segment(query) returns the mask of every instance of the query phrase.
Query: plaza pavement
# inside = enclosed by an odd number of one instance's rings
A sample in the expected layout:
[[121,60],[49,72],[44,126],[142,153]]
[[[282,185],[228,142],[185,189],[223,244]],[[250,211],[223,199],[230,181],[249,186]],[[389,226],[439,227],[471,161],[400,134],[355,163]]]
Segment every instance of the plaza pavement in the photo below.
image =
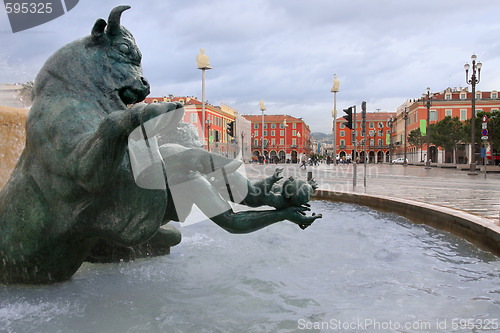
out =
[[488,173],[485,180],[484,174],[480,173],[476,176],[469,176],[467,171],[434,167],[426,170],[423,166],[409,166],[382,164],[367,164],[366,171],[366,188],[364,184],[364,164],[357,165],[357,186],[353,188],[353,165],[331,165],[321,164],[317,166],[308,166],[307,171],[302,169],[296,164],[261,165],[257,164],[246,164],[245,168],[248,179],[260,179],[273,174],[275,167],[284,167],[284,177],[293,176],[302,179],[306,179],[308,171],[311,171],[321,190],[325,190],[380,195],[397,198],[408,199],[457,209],[491,219],[498,225],[500,224],[500,173]]

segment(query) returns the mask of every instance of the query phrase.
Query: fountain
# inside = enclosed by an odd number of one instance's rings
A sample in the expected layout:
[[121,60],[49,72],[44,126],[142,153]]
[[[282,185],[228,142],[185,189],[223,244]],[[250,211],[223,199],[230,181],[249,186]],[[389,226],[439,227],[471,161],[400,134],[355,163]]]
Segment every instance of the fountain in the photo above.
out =
[[[323,212],[323,221],[301,234],[293,223],[273,223],[288,219],[304,229],[321,215],[304,216],[315,183],[292,179],[281,180],[279,168],[270,178],[252,184],[236,170],[240,165],[201,150],[189,128],[179,122],[182,106],[174,103],[126,106],[144,98],[150,88],[140,72],[140,54],[131,35],[119,23],[121,13],[129,7],[116,7],[107,21],[97,20],[90,36],[64,47],[48,60],[35,82],[35,101],[27,121],[27,145],[8,183],[0,195],[0,288],[0,327],[7,332],[107,331],[152,332],[221,331],[249,332],[276,331],[448,331],[468,329],[498,329],[500,308],[500,261],[493,254],[478,249],[460,238],[424,225],[414,224],[402,216],[357,205],[318,200],[311,202],[311,209]],[[269,205],[278,209],[236,213],[226,207],[231,200],[240,199],[247,207]],[[106,54],[106,62],[98,61],[103,76],[95,75],[96,52],[87,54],[83,51],[94,46]],[[92,82],[71,72],[93,73]],[[163,132],[189,138],[178,143]],[[126,69],[126,78],[117,76],[116,68]],[[200,200],[210,192],[217,201]],[[74,65],[75,49],[83,58]],[[263,228],[257,234],[236,235]],[[179,172],[181,165],[190,166],[188,172]],[[132,59],[125,65],[119,61],[124,57]],[[68,68],[68,72],[57,72],[56,68]],[[56,135],[63,128],[66,135]],[[194,204],[202,211],[192,210]]]

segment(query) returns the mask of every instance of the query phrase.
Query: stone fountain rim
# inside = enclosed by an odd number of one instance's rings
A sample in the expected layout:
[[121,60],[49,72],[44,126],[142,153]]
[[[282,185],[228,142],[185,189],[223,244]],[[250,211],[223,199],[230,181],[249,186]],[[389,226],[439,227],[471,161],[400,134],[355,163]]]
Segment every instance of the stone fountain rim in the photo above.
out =
[[339,191],[317,190],[312,198],[316,200],[326,199],[332,201],[358,204],[386,212],[393,212],[405,217],[417,224],[425,224],[438,229],[449,232],[466,240],[472,243],[479,248],[489,251],[500,257],[500,228],[499,221],[476,215],[460,210],[408,199],[396,198],[387,196],[370,194]]

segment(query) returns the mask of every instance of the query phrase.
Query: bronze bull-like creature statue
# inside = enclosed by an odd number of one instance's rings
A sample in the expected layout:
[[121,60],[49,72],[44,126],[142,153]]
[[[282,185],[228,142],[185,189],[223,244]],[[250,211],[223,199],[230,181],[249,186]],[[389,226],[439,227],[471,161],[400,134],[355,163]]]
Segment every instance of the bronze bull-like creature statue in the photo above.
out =
[[[154,118],[181,108],[180,103],[162,103],[151,105],[140,103],[150,92],[149,84],[142,75],[141,54],[130,32],[120,25],[121,14],[129,6],[119,6],[111,11],[108,20],[98,19],[93,27],[91,35],[73,42],[56,51],[47,61],[36,78],[32,92],[33,102],[26,124],[26,146],[9,181],[0,193],[0,283],[51,283],[69,279],[90,255],[101,260],[112,252],[106,252],[107,247],[132,249],[149,243],[166,250],[180,242],[180,234],[175,228],[159,229],[163,225],[180,218],[167,183],[165,189],[146,189],[136,184],[131,166],[128,138],[133,130]],[[236,233],[250,232],[286,219],[296,223],[303,228],[321,215],[307,216],[303,213],[310,208],[304,205],[285,204],[279,199],[280,207],[275,210],[234,213],[230,207],[210,219],[227,230]],[[235,172],[229,176],[247,182],[248,192],[242,203],[251,206],[259,206],[275,200],[280,193],[269,190],[280,177],[278,172],[269,179],[253,184]],[[198,197],[208,201],[207,207],[217,205],[223,208],[226,203],[201,170],[191,170],[189,174],[201,189]],[[209,153],[201,149],[183,148],[179,158],[186,158],[186,166],[190,159],[206,158]]]

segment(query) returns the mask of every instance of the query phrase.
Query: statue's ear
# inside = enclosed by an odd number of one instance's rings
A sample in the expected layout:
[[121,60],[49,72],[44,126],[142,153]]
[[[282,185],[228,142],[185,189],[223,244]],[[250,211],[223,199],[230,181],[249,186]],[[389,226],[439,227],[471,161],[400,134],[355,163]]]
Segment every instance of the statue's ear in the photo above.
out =
[[97,19],[92,29],[92,38],[94,39],[98,39],[103,36],[104,32],[104,30],[107,24],[105,20],[103,19]]

